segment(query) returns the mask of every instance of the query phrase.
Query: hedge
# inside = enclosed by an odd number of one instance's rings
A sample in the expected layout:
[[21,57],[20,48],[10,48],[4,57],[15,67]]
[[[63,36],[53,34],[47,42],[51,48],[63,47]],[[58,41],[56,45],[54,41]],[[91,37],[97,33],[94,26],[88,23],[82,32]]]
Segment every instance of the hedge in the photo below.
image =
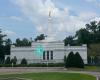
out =
[[[15,67],[64,67],[64,63],[48,63],[48,65],[45,63],[40,64],[42,63],[35,63],[33,64],[19,64],[13,65],[14,68]],[[0,64],[0,67],[12,67],[12,66],[11,64]]]

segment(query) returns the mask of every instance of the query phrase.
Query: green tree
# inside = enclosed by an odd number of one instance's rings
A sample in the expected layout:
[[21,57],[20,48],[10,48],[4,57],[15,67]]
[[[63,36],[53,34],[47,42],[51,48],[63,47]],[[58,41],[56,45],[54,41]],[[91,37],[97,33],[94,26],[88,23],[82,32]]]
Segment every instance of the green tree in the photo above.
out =
[[79,44],[87,44],[96,43],[100,43],[100,21],[98,24],[97,21],[93,21],[88,24],[86,24],[86,28],[83,28],[77,31],[75,36],[78,38],[77,40]]
[[96,42],[99,42],[100,44],[100,20],[97,24],[97,31],[95,35],[96,37]]
[[26,38],[25,38],[22,40],[23,46],[31,46],[31,41],[30,41]]
[[76,52],[76,54],[74,56],[74,61],[75,67],[80,68],[84,68],[84,64],[83,60],[78,52]]
[[69,45],[73,45],[74,43],[74,39],[73,41],[74,37],[73,36],[69,36],[65,38],[64,41],[66,47],[69,43]]
[[5,37],[7,36],[1,32],[3,31],[0,29],[0,64],[3,64],[4,62],[5,57],[5,53],[4,48],[5,48],[3,44],[4,44],[5,41],[4,38]]
[[27,61],[24,57],[21,62],[22,65],[27,65]]
[[7,57],[5,61],[5,64],[10,64],[11,62],[10,61],[10,57]]
[[10,55],[10,50],[12,42],[10,39],[6,39],[5,42],[5,55]]
[[3,64],[4,62],[5,56],[5,52],[4,54],[5,50],[4,52],[4,46],[2,45],[0,45],[0,64]]
[[74,53],[72,52],[70,52],[67,58],[66,63],[66,67],[74,67],[75,63],[74,65]]
[[21,46],[21,42],[20,38],[17,38],[16,41],[15,46]]
[[77,40],[79,44],[89,44],[89,40],[90,36],[89,38],[89,32],[84,28],[85,29],[81,29],[77,31],[75,36],[78,38]]
[[4,41],[3,38],[7,36],[8,35],[3,34],[1,28],[0,31],[0,45],[3,45]]
[[27,39],[28,38],[23,38],[22,40],[19,38],[17,38],[15,44],[15,46],[19,47],[24,46],[31,46],[31,42],[33,42]]
[[5,45],[11,45],[12,43],[11,38],[10,40],[9,38],[5,40]]
[[11,63],[15,64],[16,66],[17,60],[16,56],[15,55],[13,59],[11,59]]
[[98,28],[97,23],[96,21],[92,21],[92,22],[89,23],[91,24],[86,24],[86,29],[94,34],[95,33],[97,32],[97,26]]
[[93,21],[88,24],[86,24],[86,30],[90,33],[89,37],[90,35],[89,39],[90,37],[90,42],[93,43],[98,43],[99,42],[100,44],[100,21],[98,24],[97,21]]
[[41,34],[35,38],[35,41],[42,40],[46,39],[44,38],[46,37],[48,37],[43,34]]
[[97,27],[99,33],[100,31],[100,20],[97,25],[98,25],[98,29]]

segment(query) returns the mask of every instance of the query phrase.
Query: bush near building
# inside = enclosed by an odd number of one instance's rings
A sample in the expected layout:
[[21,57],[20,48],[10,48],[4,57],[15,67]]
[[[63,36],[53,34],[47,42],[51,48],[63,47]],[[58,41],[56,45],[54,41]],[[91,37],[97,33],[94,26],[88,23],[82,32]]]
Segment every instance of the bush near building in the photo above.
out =
[[65,62],[65,67],[67,68],[71,67],[80,68],[84,68],[84,64],[83,60],[79,54],[80,53],[76,52],[75,56],[73,52],[70,52]]
[[16,55],[12,60],[11,58],[11,65],[12,63],[16,65],[17,61]]
[[24,57],[21,62],[22,65],[27,65],[27,61]]
[[5,61],[5,64],[10,64],[11,63],[10,58],[11,57],[7,57]]
[[[31,64],[26,64],[28,65],[22,64],[14,64],[13,67],[63,67],[64,65],[64,63],[48,63],[48,65],[45,63],[35,63]],[[12,64],[0,64],[0,67],[12,67]]]
[[74,62],[75,65],[73,66],[80,68],[84,68],[84,64],[83,60],[78,52],[76,52],[76,54],[74,56],[74,60],[75,64]]
[[66,60],[65,68],[66,67],[74,67],[74,53],[72,52],[70,52]]

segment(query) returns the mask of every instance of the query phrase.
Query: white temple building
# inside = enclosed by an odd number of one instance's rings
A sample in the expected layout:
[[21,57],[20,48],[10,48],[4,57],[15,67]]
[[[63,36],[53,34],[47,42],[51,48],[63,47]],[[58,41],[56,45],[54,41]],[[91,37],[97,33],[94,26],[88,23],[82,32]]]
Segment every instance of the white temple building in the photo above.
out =
[[[45,41],[32,42],[32,45],[29,47],[16,47],[12,45],[11,48],[11,52],[10,57],[11,59],[15,57],[16,55],[17,59],[17,64],[20,64],[22,59],[24,58],[27,59],[27,60],[29,64],[32,63],[64,63],[64,57],[66,54],[66,58],[70,52],[74,52],[75,55],[76,52],[80,52],[79,53],[83,60],[86,65],[87,63],[87,45],[77,46],[64,46],[64,42],[62,41],[56,41],[46,42],[49,40]],[[48,27],[51,27],[52,25],[52,21],[51,12],[49,12],[48,23]],[[6,57],[10,55],[6,55],[5,58],[8,58]],[[49,30],[46,31],[49,32]]]
[[[83,60],[86,65],[87,63],[87,47],[86,45],[78,46],[64,46],[64,42],[63,41],[59,41],[45,42],[40,41],[38,42],[32,42],[32,46],[28,47],[16,47],[12,45],[11,48],[11,53],[10,57],[11,59],[15,57],[16,55],[17,59],[17,64],[20,64],[22,59],[24,58],[28,60],[26,61],[30,64],[31,63],[64,63],[64,57],[66,54],[66,58],[70,52],[73,51],[74,53],[79,52],[79,53]],[[42,53],[43,54],[38,54],[37,51],[36,52],[38,46],[41,46],[43,51],[41,51],[41,47],[40,50]]]

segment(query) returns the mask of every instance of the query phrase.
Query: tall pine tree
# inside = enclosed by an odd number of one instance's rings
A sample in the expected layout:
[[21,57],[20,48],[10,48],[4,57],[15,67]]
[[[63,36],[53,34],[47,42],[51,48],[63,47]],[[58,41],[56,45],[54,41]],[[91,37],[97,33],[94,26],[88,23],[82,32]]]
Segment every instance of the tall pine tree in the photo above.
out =
[[74,67],[74,53],[72,52],[70,52],[67,58],[66,63],[66,67]]
[[74,61],[75,67],[80,68],[84,68],[84,64],[83,60],[78,52],[76,52],[76,54],[74,56]]
[[4,55],[5,57],[4,45],[3,45],[5,41],[3,39],[6,35],[3,34],[1,28],[0,31],[0,64],[3,64],[4,62],[4,57],[5,59]]

